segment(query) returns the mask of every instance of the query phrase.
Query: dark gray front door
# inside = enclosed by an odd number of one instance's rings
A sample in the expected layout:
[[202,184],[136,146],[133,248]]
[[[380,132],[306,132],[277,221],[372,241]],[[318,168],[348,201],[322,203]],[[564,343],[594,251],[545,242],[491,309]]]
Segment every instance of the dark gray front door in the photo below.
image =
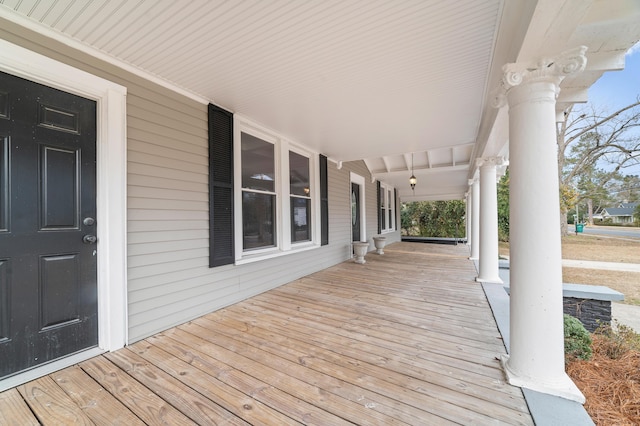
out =
[[92,101],[0,72],[0,379],[94,346],[98,343],[97,301],[96,222],[96,103]]
[[361,207],[360,194],[360,185],[356,183],[351,183],[351,196],[352,230],[352,241],[360,241],[361,237],[360,232],[360,211]]

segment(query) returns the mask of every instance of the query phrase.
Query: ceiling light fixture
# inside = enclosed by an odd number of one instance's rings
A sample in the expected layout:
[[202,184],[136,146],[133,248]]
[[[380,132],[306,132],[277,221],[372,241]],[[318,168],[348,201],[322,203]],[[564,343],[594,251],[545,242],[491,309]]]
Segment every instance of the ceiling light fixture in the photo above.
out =
[[411,188],[415,195],[415,188],[417,181],[417,179],[414,174],[413,156],[413,152],[412,154],[411,172],[412,172],[410,179],[409,177],[409,180]]

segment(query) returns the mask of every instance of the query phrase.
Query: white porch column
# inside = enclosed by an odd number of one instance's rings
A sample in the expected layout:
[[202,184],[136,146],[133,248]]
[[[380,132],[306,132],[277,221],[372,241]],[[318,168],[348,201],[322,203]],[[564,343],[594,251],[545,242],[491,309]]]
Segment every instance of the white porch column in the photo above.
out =
[[504,163],[504,159],[501,157],[478,158],[478,165],[480,172],[480,230],[479,234],[480,240],[479,275],[475,280],[480,282],[503,283],[499,276],[498,245],[498,229],[496,167]]
[[585,47],[562,53],[557,58],[541,60],[538,64],[509,64],[505,66],[501,92],[496,99],[498,106],[506,100],[509,106],[510,202],[510,355],[503,360],[508,379],[511,384],[570,399],[583,403],[585,398],[565,372],[564,364],[561,247],[559,215],[559,188],[557,171],[555,102],[563,76],[585,69]]
[[465,194],[465,208],[466,206],[465,215],[465,229],[466,245],[470,246],[471,242],[471,200],[470,189]]
[[477,179],[469,180],[469,184],[471,187],[471,234],[470,232],[471,240],[471,247],[470,260],[477,260],[479,257],[479,224],[480,202],[480,191],[478,178]]

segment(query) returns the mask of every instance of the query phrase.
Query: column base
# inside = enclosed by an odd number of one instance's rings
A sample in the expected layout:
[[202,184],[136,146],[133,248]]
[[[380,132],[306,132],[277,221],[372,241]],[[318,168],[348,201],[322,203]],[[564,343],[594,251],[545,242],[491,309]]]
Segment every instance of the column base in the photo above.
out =
[[538,392],[560,397],[583,404],[586,400],[583,394],[566,373],[552,381],[546,382],[530,377],[522,376],[511,370],[508,361],[510,355],[501,355],[501,361],[508,383],[514,386],[527,388]]
[[502,279],[498,277],[490,278],[486,278],[476,277],[475,280],[476,282],[483,283],[503,284],[504,283]]

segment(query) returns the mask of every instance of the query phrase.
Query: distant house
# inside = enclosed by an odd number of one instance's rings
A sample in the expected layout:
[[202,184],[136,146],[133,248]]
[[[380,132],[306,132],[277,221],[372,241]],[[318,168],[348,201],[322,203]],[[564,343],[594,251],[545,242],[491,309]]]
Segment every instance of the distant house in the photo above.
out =
[[633,215],[635,210],[639,203],[619,203],[616,207],[612,207],[604,208],[602,212],[602,216],[604,220],[611,219],[613,223],[625,224],[626,223],[633,223]]
[[600,221],[604,220],[603,213],[604,215],[604,209],[603,209],[599,207],[594,211],[592,218],[593,217],[594,220],[598,220]]

